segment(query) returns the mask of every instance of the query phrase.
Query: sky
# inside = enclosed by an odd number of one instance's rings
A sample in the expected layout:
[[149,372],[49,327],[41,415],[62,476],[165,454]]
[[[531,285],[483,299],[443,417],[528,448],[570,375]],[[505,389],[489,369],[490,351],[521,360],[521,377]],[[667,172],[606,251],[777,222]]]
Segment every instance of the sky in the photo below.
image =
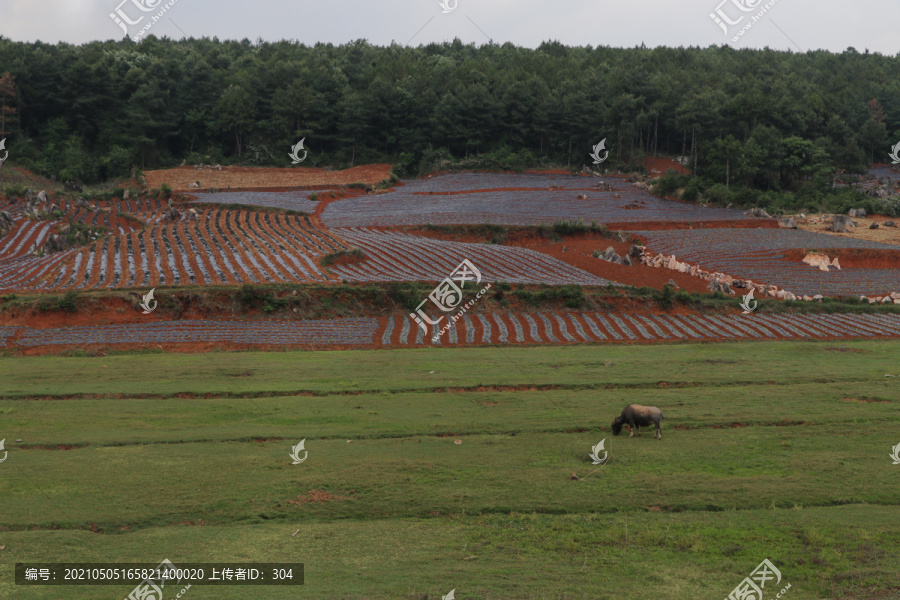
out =
[[[449,10],[445,14],[439,0],[254,0],[247,2],[224,0],[119,0],[0,0],[0,35],[13,40],[79,44],[99,40],[122,39],[126,33],[109,15],[117,13],[139,23],[126,29],[132,38],[168,3],[172,4],[145,34],[173,38],[215,36],[221,39],[295,40],[311,45],[319,42],[340,44],[363,38],[375,45],[415,45],[459,39],[466,43],[506,43],[533,48],[550,39],[572,46],[706,46],[728,44],[735,48],[768,48],[798,52],[822,49],[841,53],[848,47],[895,56],[900,54],[900,3],[895,0],[869,0],[853,3],[835,0],[555,0],[443,0]],[[738,31],[762,11],[762,15],[735,41]],[[710,14],[715,14],[724,25],[719,27]]]

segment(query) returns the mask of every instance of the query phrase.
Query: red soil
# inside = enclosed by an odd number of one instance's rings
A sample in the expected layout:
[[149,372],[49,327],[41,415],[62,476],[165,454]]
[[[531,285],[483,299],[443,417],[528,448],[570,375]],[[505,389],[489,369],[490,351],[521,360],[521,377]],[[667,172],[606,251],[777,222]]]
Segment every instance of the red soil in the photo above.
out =
[[593,250],[598,250],[602,253],[607,247],[612,246],[620,256],[626,254],[631,250],[632,242],[620,242],[602,238],[581,238],[567,237],[564,241],[555,243],[539,242],[526,243],[520,242],[513,245],[529,248],[549,255],[604,279],[638,287],[649,287],[661,290],[671,278],[681,288],[691,292],[707,292],[707,281],[673,270],[651,267],[635,263],[631,267],[608,262],[592,256]]
[[[608,246],[612,246],[620,256],[626,254],[631,250],[631,241],[621,242],[594,235],[565,236],[561,242],[554,242],[540,235],[513,232],[508,236],[506,245],[526,248],[546,254],[604,279],[637,287],[648,287],[661,290],[671,278],[682,289],[692,292],[708,293],[707,281],[673,270],[651,267],[635,263],[631,267],[608,262],[592,256],[593,251],[598,250],[602,254]],[[420,235],[444,240],[477,243],[483,243],[486,239],[477,235],[448,234],[414,227],[372,227],[382,231],[401,230],[412,231]]]
[[207,169],[196,169],[192,166],[178,167],[170,169],[149,171],[145,172],[145,179],[149,188],[161,188],[162,184],[168,184],[173,191],[190,193],[195,188],[188,188],[189,183],[200,180],[201,190],[213,187],[223,190],[284,191],[305,188],[309,189],[334,187],[354,183],[376,184],[388,178],[391,164],[375,164],[355,167],[340,171],[326,171],[322,169],[305,167],[283,168],[245,167],[223,166],[221,171]]
[[334,258],[329,266],[351,265],[355,264],[359,264],[365,260],[365,256],[358,256],[351,254],[343,254]]
[[653,176],[664,174],[668,169],[673,169],[679,172],[689,172],[688,168],[681,165],[676,161],[671,159],[658,157],[657,158],[649,157],[645,157],[644,161],[644,165]]

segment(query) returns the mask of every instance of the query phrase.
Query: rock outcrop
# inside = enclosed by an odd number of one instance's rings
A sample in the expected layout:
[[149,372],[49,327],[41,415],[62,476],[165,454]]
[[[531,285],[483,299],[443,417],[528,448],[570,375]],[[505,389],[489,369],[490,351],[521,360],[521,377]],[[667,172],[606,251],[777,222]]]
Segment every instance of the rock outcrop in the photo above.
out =
[[786,228],[797,229],[798,227],[796,220],[792,217],[786,217],[779,220],[779,227]]
[[832,228],[834,232],[841,233],[846,233],[852,227],[856,227],[856,223],[848,216],[842,215],[834,215],[832,223]]

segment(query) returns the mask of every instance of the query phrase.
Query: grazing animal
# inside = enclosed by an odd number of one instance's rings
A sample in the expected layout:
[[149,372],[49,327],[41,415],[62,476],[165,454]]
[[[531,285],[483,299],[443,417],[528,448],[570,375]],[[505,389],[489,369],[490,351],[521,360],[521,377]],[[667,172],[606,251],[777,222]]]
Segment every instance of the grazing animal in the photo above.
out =
[[653,436],[661,440],[661,421],[663,417],[661,410],[653,406],[646,406],[634,404],[630,404],[624,409],[620,415],[613,420],[612,425],[613,435],[619,435],[623,426],[628,426],[631,430],[629,437],[633,437],[636,430],[639,436],[639,427],[642,426],[648,427],[655,424],[656,430]]

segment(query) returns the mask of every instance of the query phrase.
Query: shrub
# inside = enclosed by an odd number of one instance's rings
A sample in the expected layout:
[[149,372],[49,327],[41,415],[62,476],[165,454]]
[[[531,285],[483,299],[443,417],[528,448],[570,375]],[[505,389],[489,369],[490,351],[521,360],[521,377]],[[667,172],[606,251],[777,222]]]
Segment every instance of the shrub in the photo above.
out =
[[26,186],[22,185],[7,185],[3,187],[2,193],[7,197],[15,197],[24,196],[27,190]]
[[386,292],[388,297],[397,304],[409,310],[415,310],[425,297],[428,292],[424,290],[415,282],[404,282],[397,284],[392,284]]
[[700,193],[703,189],[701,180],[696,177],[691,177],[682,194],[682,199],[688,201],[696,201]]
[[56,302],[56,308],[59,310],[63,310],[69,312],[75,312],[77,309],[76,298],[77,294],[73,290],[65,293],[62,297],[58,298]]
[[264,298],[262,309],[265,313],[272,313],[279,309],[286,307],[289,303],[288,298],[282,298],[277,296],[273,293],[269,293]]
[[733,195],[729,189],[724,184],[718,183],[713,186],[706,191],[706,194],[710,202],[719,205],[724,205],[730,202]]
[[672,288],[667,284],[663,288],[663,289],[658,298],[659,303],[662,308],[667,311],[671,309],[674,303],[675,295]]
[[235,299],[239,304],[241,306],[245,308],[252,308],[257,302],[259,298],[259,293],[251,284],[245,284],[239,288],[235,295]]
[[118,145],[113,145],[105,156],[100,161],[101,170],[106,179],[110,179],[118,177],[128,177],[132,162],[132,156],[130,151],[123,147]]
[[662,176],[657,179],[652,188],[653,193],[660,196],[673,196],[677,190],[688,186],[688,182],[693,178],[689,175],[680,173],[673,169],[669,169]]

